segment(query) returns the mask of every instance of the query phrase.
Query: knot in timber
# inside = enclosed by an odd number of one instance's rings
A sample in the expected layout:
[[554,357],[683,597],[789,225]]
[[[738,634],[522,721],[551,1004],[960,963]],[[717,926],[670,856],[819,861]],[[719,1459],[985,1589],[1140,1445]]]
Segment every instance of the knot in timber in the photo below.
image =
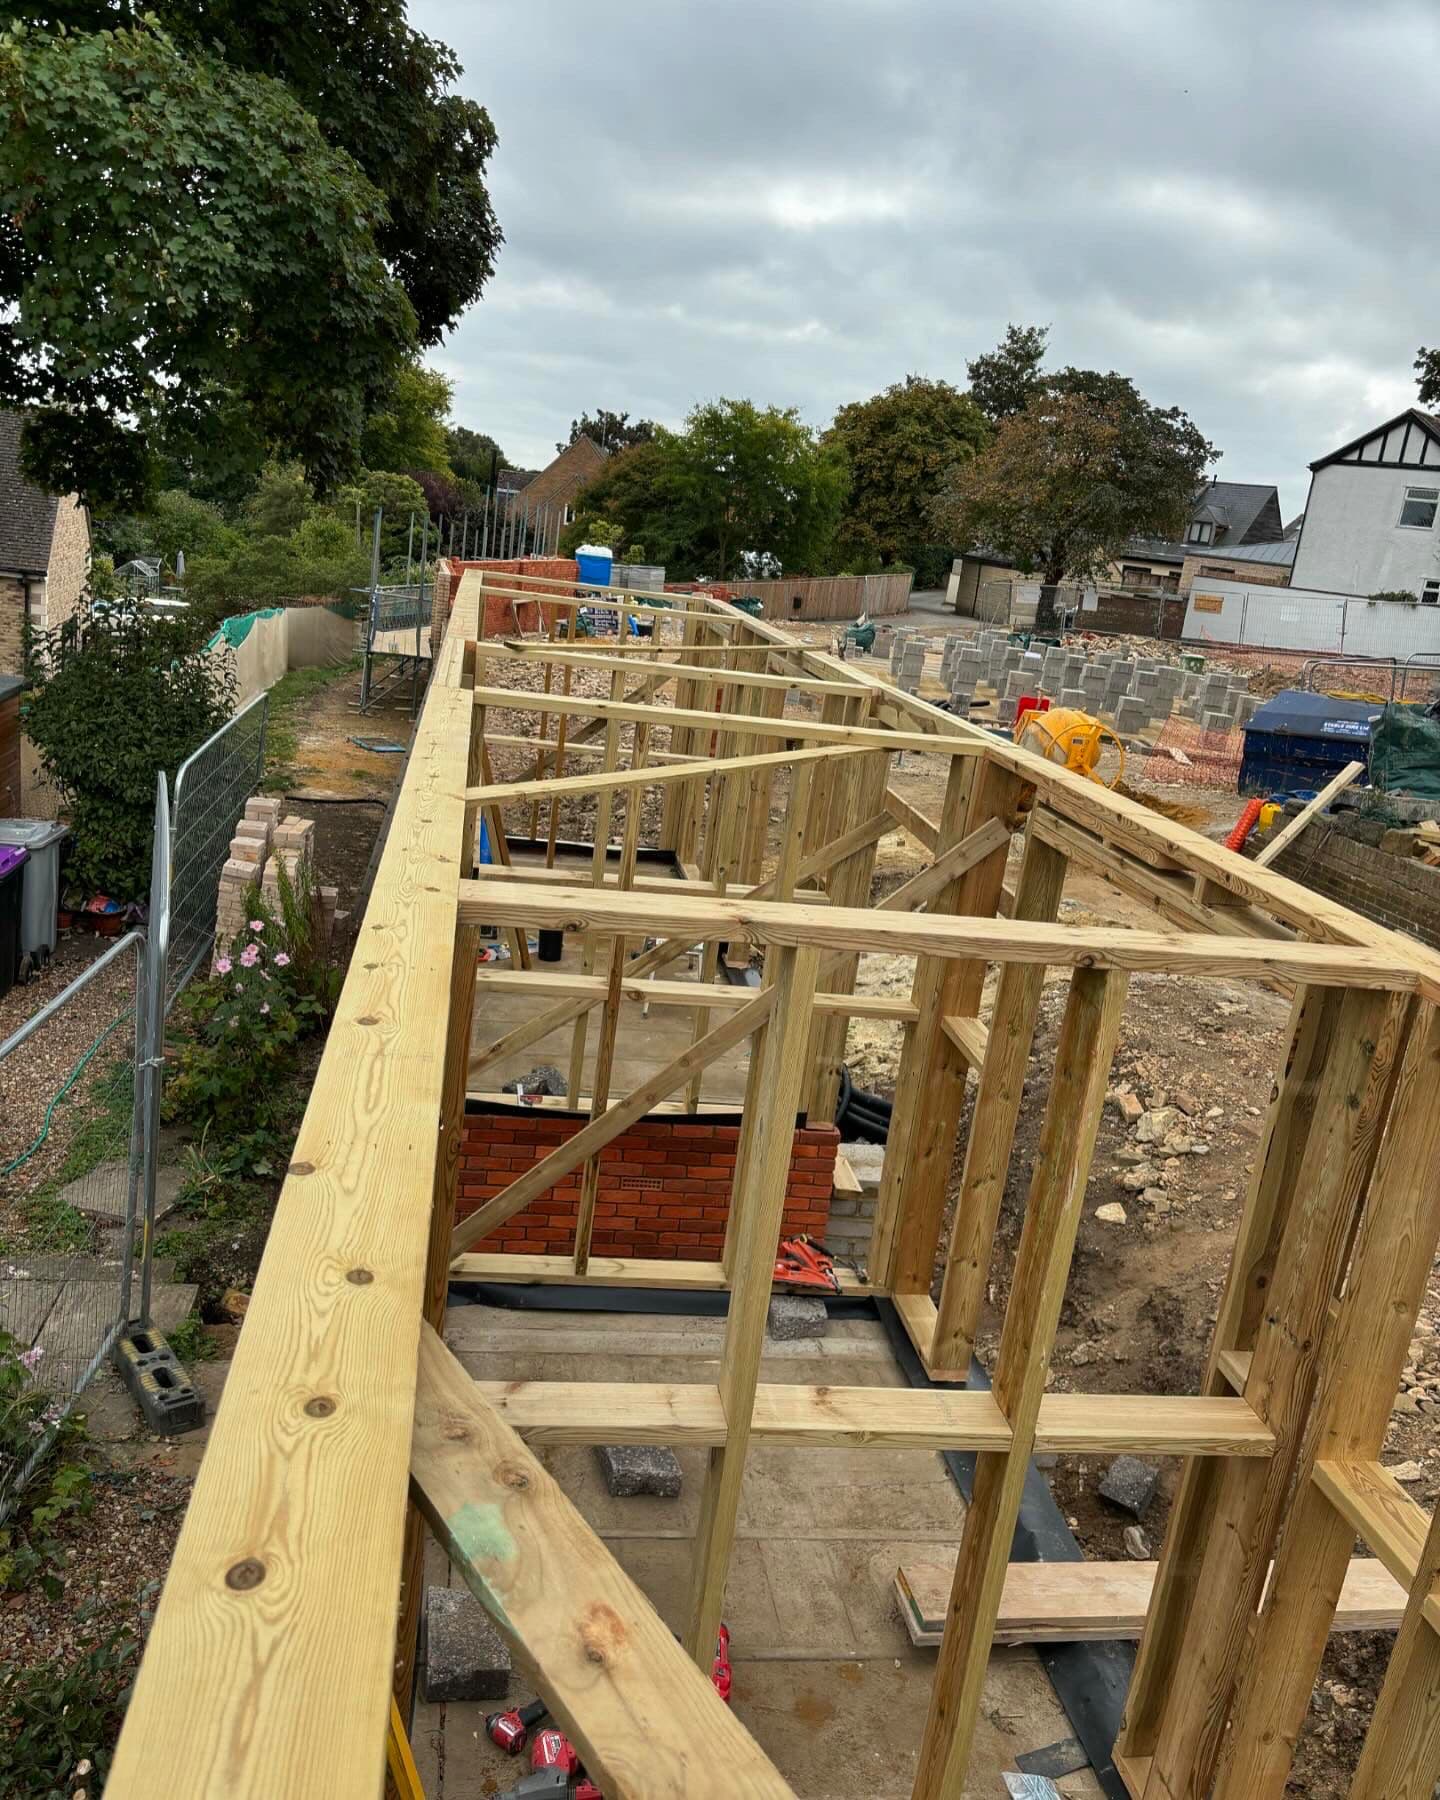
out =
[[470,1432],[463,1413],[452,1413],[447,1415],[442,1426],[442,1434],[447,1441],[461,1442],[469,1440]]
[[311,1398],[305,1405],[304,1410],[307,1415],[314,1418],[323,1418],[331,1416],[336,1410],[336,1402],[333,1398],[323,1395],[318,1395]]
[[531,1483],[530,1475],[522,1466],[505,1462],[501,1462],[496,1468],[495,1475],[499,1483],[518,1492],[527,1491]]
[[372,1026],[379,1023],[378,1017],[374,1015],[362,1015],[357,1018],[357,1024],[364,1026]]
[[225,1576],[226,1586],[240,1592],[253,1590],[263,1582],[266,1572],[265,1565],[259,1559],[251,1557],[237,1562],[228,1569]]
[[362,1286],[372,1283],[374,1278],[371,1270],[361,1267],[357,1267],[347,1271],[346,1280],[353,1285]]
[[589,1608],[582,1619],[580,1629],[581,1640],[587,1661],[602,1666],[610,1664],[627,1640],[627,1630],[619,1614],[609,1604],[597,1603]]
[[305,1176],[314,1172],[314,1165],[308,1162],[300,1161],[289,1164],[286,1171],[288,1176]]

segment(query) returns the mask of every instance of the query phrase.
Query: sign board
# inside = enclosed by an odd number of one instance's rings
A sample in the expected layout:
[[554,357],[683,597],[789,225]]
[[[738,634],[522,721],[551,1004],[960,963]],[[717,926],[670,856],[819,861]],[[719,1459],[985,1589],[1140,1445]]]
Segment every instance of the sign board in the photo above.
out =
[[1218,614],[1223,612],[1224,604],[1223,597],[1217,594],[1201,593],[1194,593],[1192,597],[1192,603],[1195,611],[1205,613]]

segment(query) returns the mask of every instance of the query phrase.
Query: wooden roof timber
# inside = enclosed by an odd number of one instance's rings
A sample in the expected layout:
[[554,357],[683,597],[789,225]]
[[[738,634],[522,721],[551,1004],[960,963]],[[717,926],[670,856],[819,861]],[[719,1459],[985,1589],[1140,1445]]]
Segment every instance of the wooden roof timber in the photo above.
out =
[[557,715],[580,715],[604,721],[610,720],[704,730],[731,731],[736,735],[861,747],[889,752],[909,751],[944,756],[976,756],[984,753],[983,741],[948,739],[924,733],[908,733],[886,728],[827,724],[807,718],[765,716],[641,704],[590,697],[486,686],[474,689],[474,703],[492,708]]
[[660,908],[653,897],[613,890],[477,880],[460,883],[459,916],[463,923],[514,924],[565,930],[657,934],[697,941],[727,940],[848,951],[908,954],[1251,979],[1278,977],[1325,986],[1412,992],[1421,987],[1419,973],[1407,958],[1379,949],[1161,933],[1123,929],[1073,927],[987,917],[893,914],[873,909],[792,905],[714,897],[688,892],[682,883]]
[[466,789],[466,800],[471,804],[490,804],[537,798],[559,798],[704,780],[715,774],[731,775],[761,769],[803,764],[822,759],[844,758],[869,752],[869,747],[840,744],[730,758],[707,759],[659,767],[606,770],[584,775],[506,783],[502,782]]
[[738,621],[778,652],[788,651],[808,673],[870,683],[885,708],[906,721],[911,730],[966,739],[1039,790],[1047,806],[1124,848],[1161,853],[1195,874],[1202,874],[1249,904],[1260,907],[1300,931],[1331,942],[1373,946],[1413,963],[1420,993],[1429,1000],[1440,1001],[1440,955],[1267,868],[1263,868],[1192,829],[1162,817],[1139,802],[1070,773],[1024,749],[904,691],[870,670],[794,641],[783,630],[767,621],[752,619],[720,600],[710,599],[709,607],[733,624]]
[[[852,681],[845,683],[810,676],[777,674],[705,667],[696,668],[681,662],[653,662],[646,665],[646,674],[663,675],[665,681],[683,679],[704,687],[737,686],[851,698],[868,697],[873,691],[865,684]],[[565,645],[504,639],[504,652],[517,660],[608,670],[630,670],[636,666],[628,656],[608,651],[590,651]],[[684,646],[665,646],[673,651]]]

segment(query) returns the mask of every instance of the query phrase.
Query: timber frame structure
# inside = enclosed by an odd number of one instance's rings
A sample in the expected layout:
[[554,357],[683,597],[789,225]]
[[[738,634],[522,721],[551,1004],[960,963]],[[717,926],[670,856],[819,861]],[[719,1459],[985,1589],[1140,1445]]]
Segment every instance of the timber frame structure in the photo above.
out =
[[[109,1800],[380,1793],[392,1686],[408,1698],[423,1526],[437,1533],[608,1796],[777,1796],[791,1791],[707,1681],[750,1444],[931,1446],[979,1453],[913,1793],[960,1797],[1024,1478],[1032,1453],[1134,1451],[1185,1457],[1115,1761],[1135,1797],[1280,1796],[1357,1534],[1411,1594],[1352,1795],[1428,1794],[1440,1775],[1440,1530],[1377,1460],[1440,1230],[1440,958],[1279,876],[712,599],[657,613],[650,641],[578,641],[560,628],[580,604],[574,585],[469,569],[460,582],[366,915],[116,1754]],[[1285,983],[1294,1001],[1200,1394],[1176,1397],[1047,1394],[1047,1370],[1131,972]],[[1067,995],[991,1391],[765,1386],[758,1374],[794,1119],[833,1108],[849,1013],[876,1009],[903,1024],[903,1058],[868,1275],[870,1292],[890,1296],[931,1376],[963,1382],[969,1366],[1047,967],[1069,970]],[[729,1289],[725,1352],[715,1385],[476,1383],[442,1342],[447,1280],[463,1276]],[[578,1071],[591,1012],[599,1034],[586,1128],[453,1228],[481,925],[512,932],[511,984],[525,982],[527,927],[584,934],[587,973],[551,981],[550,1027],[573,1020]],[[752,1051],[723,1257],[716,1263],[648,1262],[590,1254],[598,1152],[625,1125],[677,1091],[694,1107],[707,1061],[748,1036]],[[709,1453],[684,1644],[677,1643],[527,1447],[539,1443],[701,1444]],[[640,989],[694,1012],[692,1049],[628,1096],[608,1092],[619,997]],[[542,808],[591,794],[598,807],[590,881],[560,867],[507,867],[506,834]],[[584,1171],[573,1253],[538,1259],[485,1253],[482,1235],[575,1169]],[[1076,928],[1056,922],[1070,864],[1083,864],[1160,913],[1159,930]],[[652,788],[665,796],[659,835],[687,878],[659,884],[636,873],[642,809],[629,805],[618,854],[607,853],[613,797]],[[710,980],[721,942],[763,950],[763,985],[746,994],[650,979],[697,942]],[[875,842],[898,822],[933,853],[932,866],[879,906],[868,905]],[[859,956],[877,949],[915,959],[911,998],[881,1003],[852,994]],[[944,758],[944,803],[931,821],[891,789],[891,756]],[[968,1071],[979,1080],[953,1231],[940,1242],[948,1174]],[[483,640],[479,624],[494,599],[514,602],[514,637]],[[502,706],[537,720],[529,734],[486,732]],[[579,670],[608,677],[608,699],[572,691]],[[529,754],[516,780],[494,778],[500,750]],[[978,1017],[986,967],[1000,971],[988,1025]],[[482,817],[499,864],[475,865]],[[1004,877],[1014,834],[1024,840],[1012,889]],[[544,688],[504,685],[527,662]],[[584,589],[586,607],[635,603]]]

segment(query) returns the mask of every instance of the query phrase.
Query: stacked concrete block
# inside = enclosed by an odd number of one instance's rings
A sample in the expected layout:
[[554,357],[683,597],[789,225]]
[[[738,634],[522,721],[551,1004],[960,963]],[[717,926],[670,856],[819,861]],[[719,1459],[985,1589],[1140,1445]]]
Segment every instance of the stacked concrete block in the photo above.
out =
[[1115,709],[1115,729],[1122,735],[1139,734],[1150,722],[1146,701],[1132,696],[1125,696],[1120,698]]
[[1108,689],[1108,676],[1105,669],[1093,663],[1086,666],[1081,675],[1080,685],[1085,695],[1087,709],[1093,711],[1102,706]]
[[1058,696],[1058,704],[1060,708],[1082,711],[1086,710],[1087,702],[1087,693],[1082,687],[1062,687]]
[[1256,697],[1246,692],[1240,696],[1234,715],[1236,725],[1242,727],[1246,725],[1253,716],[1259,704]]
[[1018,704],[1016,696],[1006,695],[1000,698],[997,706],[999,724],[1007,725],[1013,724],[1017,716]]
[[1223,710],[1214,710],[1206,709],[1202,717],[1202,725],[1206,733],[1228,733],[1232,728],[1233,722],[1229,713]]
[[1011,670],[1005,675],[1004,697],[1013,700],[1034,689],[1030,675],[1021,670]]

